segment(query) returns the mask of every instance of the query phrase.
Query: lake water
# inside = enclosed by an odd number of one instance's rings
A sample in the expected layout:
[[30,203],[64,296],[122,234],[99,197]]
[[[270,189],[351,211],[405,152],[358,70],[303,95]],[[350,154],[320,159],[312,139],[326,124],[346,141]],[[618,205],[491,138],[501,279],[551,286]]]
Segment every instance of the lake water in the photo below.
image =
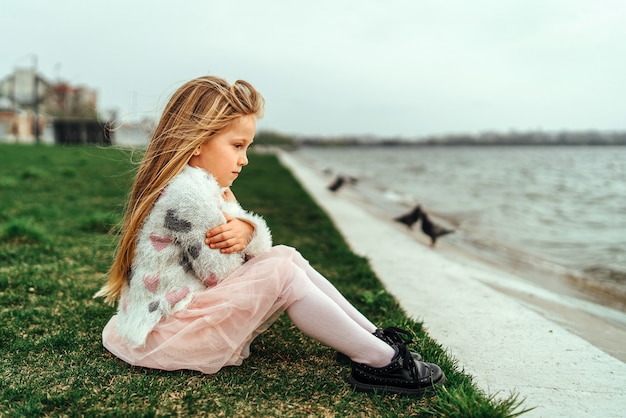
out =
[[347,186],[353,188],[368,202],[384,210],[392,218],[407,211],[418,204],[440,223],[455,229],[455,233],[441,238],[446,244],[522,271],[532,265],[534,279],[541,281],[551,280],[549,275],[543,275],[537,271],[556,273],[565,276],[583,292],[608,301],[614,307],[626,311],[626,147],[546,146],[424,146],[362,147],[303,147],[294,152],[298,159],[326,174],[330,180],[338,173],[359,179],[356,184]]

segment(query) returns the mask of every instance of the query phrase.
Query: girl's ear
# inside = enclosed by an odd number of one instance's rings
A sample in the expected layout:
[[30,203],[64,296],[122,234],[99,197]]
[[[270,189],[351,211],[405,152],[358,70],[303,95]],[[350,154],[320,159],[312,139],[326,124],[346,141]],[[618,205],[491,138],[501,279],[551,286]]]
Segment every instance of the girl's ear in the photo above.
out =
[[201,152],[200,147],[198,147],[194,150],[193,155],[196,156],[200,155]]

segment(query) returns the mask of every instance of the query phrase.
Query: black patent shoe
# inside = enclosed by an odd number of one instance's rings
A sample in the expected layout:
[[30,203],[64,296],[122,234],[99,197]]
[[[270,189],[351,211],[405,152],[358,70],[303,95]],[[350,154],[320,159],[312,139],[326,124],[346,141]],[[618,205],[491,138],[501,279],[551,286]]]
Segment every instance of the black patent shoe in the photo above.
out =
[[[380,339],[389,345],[392,346],[399,344],[407,345],[413,342],[411,335],[408,331],[394,327],[389,327],[385,328],[377,328],[373,335]],[[351,362],[350,358],[346,355],[338,351],[336,357],[338,363],[346,364],[350,364]],[[419,353],[411,352],[412,356],[415,361],[423,361],[422,357]]]
[[402,343],[395,346],[397,352],[389,365],[379,368],[372,367],[364,364],[352,363],[352,372],[347,380],[356,391],[365,392],[395,393],[419,397],[423,396],[425,392],[433,389],[436,385],[443,384],[446,380],[445,375],[438,365],[414,360],[409,350]]

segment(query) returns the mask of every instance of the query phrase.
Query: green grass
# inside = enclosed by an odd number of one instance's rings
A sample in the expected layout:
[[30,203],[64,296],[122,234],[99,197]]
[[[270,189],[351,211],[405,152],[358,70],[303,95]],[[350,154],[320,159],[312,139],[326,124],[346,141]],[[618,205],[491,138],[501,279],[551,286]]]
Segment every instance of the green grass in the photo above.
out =
[[273,155],[255,155],[233,189],[243,205],[263,215],[272,229],[275,242],[294,246],[365,314],[381,326],[393,325],[412,329],[419,339],[413,348],[444,369],[449,381],[431,396],[420,400],[401,396],[377,396],[353,392],[345,382],[350,368],[336,363],[333,351],[302,335],[284,315],[252,344],[253,355],[241,366],[225,368],[213,376],[191,371],[168,372],[132,367],[115,358],[101,346],[101,330],[115,310],[92,296],[106,280],[106,273],[113,256],[116,238],[112,231],[121,218],[125,196],[130,186],[137,156],[126,150],[79,147],[24,146],[0,144],[0,355],[0,417],[43,416],[328,416],[459,416],[498,417],[515,416],[521,412],[521,403],[514,394],[496,398],[481,392],[438,343],[427,336],[419,322],[409,319],[371,270],[367,260],[352,253],[330,221]]

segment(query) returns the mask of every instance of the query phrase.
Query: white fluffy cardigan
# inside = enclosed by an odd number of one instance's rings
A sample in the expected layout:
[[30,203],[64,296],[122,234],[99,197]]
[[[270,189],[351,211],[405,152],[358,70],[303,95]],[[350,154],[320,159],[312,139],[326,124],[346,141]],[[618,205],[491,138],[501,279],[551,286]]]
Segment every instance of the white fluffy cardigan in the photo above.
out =
[[[180,174],[176,176],[162,192],[140,230],[133,263],[127,275],[127,284],[123,287],[118,307],[117,330],[130,346],[140,346],[162,317],[184,309],[194,293],[214,286],[250,258],[270,249],[272,245],[271,234],[265,222],[260,216],[243,210],[237,202],[224,201],[222,197],[223,190],[212,176],[202,169],[186,166]],[[253,237],[244,250],[238,253],[223,254],[217,249],[211,249],[204,243],[206,231],[227,221],[222,213],[251,222],[255,227]]]

